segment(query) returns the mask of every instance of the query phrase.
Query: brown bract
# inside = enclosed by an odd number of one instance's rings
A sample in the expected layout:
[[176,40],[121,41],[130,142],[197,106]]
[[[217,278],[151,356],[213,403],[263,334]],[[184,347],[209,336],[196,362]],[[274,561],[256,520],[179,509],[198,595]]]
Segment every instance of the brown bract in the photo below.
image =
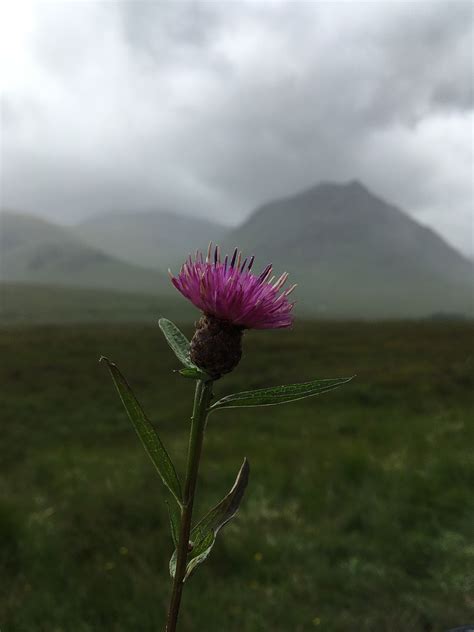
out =
[[198,367],[204,371],[214,380],[231,371],[238,365],[242,355],[242,340],[243,328],[208,315],[204,314],[196,324],[196,331],[191,341],[190,351],[191,359]]

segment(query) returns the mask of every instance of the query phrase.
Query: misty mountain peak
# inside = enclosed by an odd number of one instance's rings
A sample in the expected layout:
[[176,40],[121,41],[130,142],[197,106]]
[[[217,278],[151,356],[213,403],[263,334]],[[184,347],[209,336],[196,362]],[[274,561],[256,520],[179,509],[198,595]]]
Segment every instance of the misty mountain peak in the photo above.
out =
[[347,192],[349,192],[353,194],[357,194],[372,195],[367,187],[360,181],[356,179],[353,179],[346,184],[341,186],[345,188]]
[[[293,212],[297,214],[300,220],[316,216],[320,218],[333,219],[339,222],[338,218],[344,217],[346,221],[351,221],[351,215],[365,212],[369,209],[377,207],[380,213],[382,206],[385,212],[393,212],[394,207],[390,207],[382,200],[376,196],[359,180],[352,180],[345,183],[338,183],[330,181],[323,181],[284,200],[293,206]],[[273,206],[278,205],[278,201],[269,204]],[[265,209],[270,205],[266,204],[261,208]]]
[[360,181],[356,179],[353,179],[342,183],[329,180],[327,181],[322,181],[301,192],[295,194],[295,196],[309,194],[334,194],[346,192],[355,193],[361,193],[370,194],[368,188]]
[[357,304],[361,314],[369,311],[395,313],[402,304],[407,312],[428,309],[449,300],[458,290],[459,304],[465,306],[469,297],[472,266],[458,253],[431,230],[419,224],[400,209],[375,195],[360,181],[352,180],[345,183],[324,182],[289,197],[272,201],[258,208],[242,226],[232,233],[227,245],[237,244],[250,253],[257,253],[262,260],[277,261],[282,268],[292,273],[304,288],[306,305],[313,310],[320,301],[335,313],[353,308]]
[[[2,274],[6,279],[140,290],[160,287],[163,292],[172,291],[164,270],[179,265],[186,253],[213,240],[229,252],[237,245],[247,254],[257,255],[257,266],[272,260],[280,271],[286,270],[299,285],[298,306],[312,314],[362,316],[424,315],[439,312],[472,313],[473,266],[429,228],[419,224],[400,209],[375,195],[359,180],[351,180],[344,183],[324,182],[287,197],[271,201],[257,208],[239,228],[231,230],[209,221],[157,212],[108,214],[91,218],[75,228],[59,227],[30,216],[2,215]],[[136,263],[153,266],[156,272],[136,267]]]

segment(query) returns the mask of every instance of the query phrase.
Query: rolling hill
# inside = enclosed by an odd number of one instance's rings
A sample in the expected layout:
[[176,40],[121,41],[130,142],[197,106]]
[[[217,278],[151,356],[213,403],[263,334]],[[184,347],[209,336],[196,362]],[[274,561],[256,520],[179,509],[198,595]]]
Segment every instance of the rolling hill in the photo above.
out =
[[10,213],[4,211],[0,216],[0,280],[5,281],[116,289],[124,291],[145,292],[161,292],[169,290],[169,283],[164,272],[158,274],[151,270],[130,264],[108,254],[83,242],[70,230],[30,215]]
[[368,317],[424,316],[437,312],[473,314],[473,265],[428,228],[420,225],[399,209],[376,196],[360,183],[354,181],[344,185],[323,183],[291,197],[273,201],[258,208],[245,223],[227,236],[226,245],[229,249],[236,244],[250,254],[256,254],[261,265],[270,260],[290,273],[293,281],[299,284],[297,299],[302,309],[321,316]]
[[207,244],[211,240],[218,242],[229,229],[217,223],[195,217],[153,211],[149,212],[123,213],[106,213],[92,216],[75,227],[74,232],[82,241],[111,255],[134,264],[160,270],[164,270],[179,265],[186,256],[197,248]]
[[[231,251],[236,244],[247,254],[256,254],[258,265],[275,262],[275,272],[287,270],[299,286],[296,295],[298,315],[326,318],[378,318],[423,317],[435,314],[474,316],[474,266],[430,229],[419,224],[401,210],[376,196],[360,183],[354,181],[346,184],[323,183],[290,197],[270,202],[256,209],[240,227],[232,230],[204,220],[161,213],[104,214],[93,217],[72,228],[61,227],[32,216],[4,212],[0,217],[0,280],[24,284],[19,296],[28,291],[29,284],[58,285],[66,287],[102,288],[177,298],[186,310],[186,301],[175,294],[165,271],[169,267],[176,271],[188,252],[204,248],[211,239]],[[121,306],[126,320],[130,315],[126,299],[111,302]]]

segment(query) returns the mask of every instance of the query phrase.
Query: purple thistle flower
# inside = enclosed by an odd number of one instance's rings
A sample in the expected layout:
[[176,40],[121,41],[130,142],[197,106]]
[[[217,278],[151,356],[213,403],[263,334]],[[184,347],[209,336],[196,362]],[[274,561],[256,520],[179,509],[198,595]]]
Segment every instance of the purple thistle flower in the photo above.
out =
[[272,264],[268,265],[258,277],[251,272],[254,261],[254,256],[241,262],[241,254],[236,248],[230,262],[227,255],[222,263],[219,246],[215,248],[211,258],[212,245],[210,243],[206,259],[198,250],[193,261],[191,255],[183,265],[177,278],[170,274],[173,285],[189,300],[206,315],[226,322],[242,329],[268,329],[289,327],[293,321],[291,313],[294,304],[289,301],[288,296],[295,289],[295,284],[285,291],[281,291],[289,276],[286,272],[276,280],[271,276]]

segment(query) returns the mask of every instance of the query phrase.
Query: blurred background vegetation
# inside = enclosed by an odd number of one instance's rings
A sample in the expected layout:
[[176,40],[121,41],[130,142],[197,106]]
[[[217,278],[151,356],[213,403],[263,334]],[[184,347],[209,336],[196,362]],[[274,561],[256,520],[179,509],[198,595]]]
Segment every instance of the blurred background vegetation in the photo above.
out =
[[[474,619],[472,523],[474,382],[472,344],[474,324],[426,321],[372,323],[299,321],[292,331],[248,333],[245,337],[245,357],[235,372],[215,385],[216,395],[279,383],[357,374],[356,380],[336,391],[289,405],[259,409],[230,410],[210,417],[198,489],[197,517],[229,490],[244,455],[251,461],[251,480],[239,515],[221,534],[208,562],[188,581],[180,627],[185,631],[233,632],[339,630],[439,632]],[[106,370],[96,360],[105,353],[123,369],[182,473],[194,384],[173,372],[177,362],[156,327],[150,324],[65,324],[52,326],[5,326],[0,331],[2,424],[0,498],[0,608],[2,628],[7,632],[37,632],[153,631],[162,629],[170,587],[167,566],[171,550],[163,488],[127,420]]]

